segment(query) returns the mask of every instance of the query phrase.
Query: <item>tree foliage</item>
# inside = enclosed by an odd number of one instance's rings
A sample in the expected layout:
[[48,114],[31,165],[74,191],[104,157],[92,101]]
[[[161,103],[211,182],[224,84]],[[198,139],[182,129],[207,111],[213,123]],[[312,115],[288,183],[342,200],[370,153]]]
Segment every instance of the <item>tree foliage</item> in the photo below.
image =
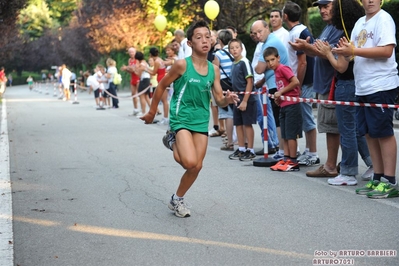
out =
[[[155,0],[146,1],[132,0],[111,0],[111,1],[99,1],[95,2],[89,1],[83,1],[82,6],[76,13],[78,24],[88,29],[87,36],[94,48],[101,53],[108,54],[114,50],[122,50],[131,46],[142,47],[155,44],[164,45],[165,41],[170,41],[173,34],[166,31],[173,29],[186,26],[191,20],[193,16],[183,14],[187,6],[181,2],[179,9],[172,10],[170,14],[163,14],[168,17],[167,29],[163,32],[158,32],[154,26],[153,22],[156,15],[164,13],[162,7],[167,1]],[[104,2],[104,5],[98,3]]]
[[22,35],[26,36],[28,39],[33,40],[38,38],[42,36],[45,29],[52,27],[52,20],[50,16],[50,12],[48,8],[47,3],[43,0],[31,0],[30,4],[24,9],[20,13],[18,22]]
[[72,17],[73,11],[77,10],[79,3],[80,5],[80,0],[45,0],[51,12],[51,17],[61,26],[67,26],[69,23]]
[[0,30],[1,34],[0,43],[0,62],[4,63],[12,59],[16,49],[20,48],[19,45],[22,42],[17,33],[18,32],[18,28],[16,23],[18,14],[19,14],[20,10],[24,8],[27,3],[27,0],[15,0],[11,1],[0,1]]

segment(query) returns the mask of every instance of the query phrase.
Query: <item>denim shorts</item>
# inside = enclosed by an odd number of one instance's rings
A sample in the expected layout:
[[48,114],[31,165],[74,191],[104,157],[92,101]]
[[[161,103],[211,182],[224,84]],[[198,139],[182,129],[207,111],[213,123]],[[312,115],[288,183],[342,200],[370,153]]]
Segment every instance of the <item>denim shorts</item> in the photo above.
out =
[[[301,102],[300,105],[301,105],[302,115],[302,129],[304,132],[308,132],[316,128],[316,124],[315,119],[313,114],[313,110],[312,103]],[[313,84],[308,84],[306,85],[302,85],[301,90],[301,98],[314,99],[315,95],[315,94],[313,90]]]
[[[357,117],[359,134],[360,136],[364,135],[368,133],[370,137],[375,138],[381,138],[391,136],[394,134],[393,127],[393,117],[394,109],[390,108],[374,107],[359,107],[357,110]],[[393,89],[386,91],[380,91],[370,95],[358,96],[359,103],[375,103],[379,104],[383,103],[388,104],[394,104],[395,98],[399,89]]]
[[218,107],[218,119],[233,119],[233,110],[231,106],[232,105],[227,105],[228,109],[227,112],[224,108]]

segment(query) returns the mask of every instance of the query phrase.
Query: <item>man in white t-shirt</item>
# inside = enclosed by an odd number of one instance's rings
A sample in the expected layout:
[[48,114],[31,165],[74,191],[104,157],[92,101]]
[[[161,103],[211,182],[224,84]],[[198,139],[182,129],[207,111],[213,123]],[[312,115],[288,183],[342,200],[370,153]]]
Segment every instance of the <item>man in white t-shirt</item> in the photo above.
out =
[[283,26],[283,22],[282,11],[277,9],[273,9],[270,14],[270,25],[272,29],[272,31],[283,43],[287,49],[288,51],[289,41],[289,31],[284,28]]
[[183,59],[187,57],[191,56],[192,52],[192,48],[187,44],[187,38],[185,38],[185,34],[183,30],[179,29],[174,32],[175,39],[180,43],[180,46],[178,54],[178,59]]
[[63,64],[62,67],[62,83],[64,92],[64,96],[63,100],[66,101],[70,100],[70,88],[71,78],[72,74],[70,70],[68,69],[67,68],[65,64]]

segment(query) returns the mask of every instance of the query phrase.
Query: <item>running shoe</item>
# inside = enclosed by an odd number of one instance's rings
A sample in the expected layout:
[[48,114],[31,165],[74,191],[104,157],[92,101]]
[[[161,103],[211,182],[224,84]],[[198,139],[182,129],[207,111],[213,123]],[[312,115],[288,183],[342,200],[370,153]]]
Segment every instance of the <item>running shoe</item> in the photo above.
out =
[[373,166],[371,166],[365,171],[366,172],[362,174],[361,179],[365,181],[371,180],[372,178],[374,173]]
[[284,160],[281,160],[279,161],[274,165],[269,168],[273,171],[278,171],[278,168],[286,163]]
[[302,155],[298,157],[298,164],[307,166],[318,165],[320,164],[320,160],[319,157],[315,156],[307,155],[302,154]]
[[190,212],[188,204],[186,202],[185,203],[183,198],[175,199],[173,198],[173,194],[168,205],[168,208],[173,211],[174,211],[175,216],[182,218],[190,217]]
[[339,186],[343,185],[354,186],[352,185],[357,185],[357,179],[353,176],[349,176],[341,174],[340,174],[334,178],[332,178],[328,179],[328,184],[333,185]]
[[229,159],[233,160],[237,160],[244,155],[244,152],[243,152],[238,149],[234,152],[234,153],[229,155]]
[[380,181],[376,180],[370,180],[364,187],[356,189],[356,194],[362,195],[366,195],[368,193],[372,191],[379,185]]
[[161,121],[157,122],[157,125],[169,125],[169,119],[166,118],[162,118]]
[[170,130],[167,130],[165,135],[163,136],[162,140],[165,147],[173,151],[173,145],[176,141],[175,137],[176,133]]
[[375,199],[388,198],[399,197],[399,193],[397,183],[396,181],[396,184],[392,184],[388,183],[380,182],[376,188],[374,190],[367,193],[367,197]]
[[256,154],[252,153],[250,150],[246,150],[243,155],[238,159],[241,161],[245,161],[254,160],[252,159],[256,158]]
[[279,154],[279,152],[276,152],[273,156],[272,154],[272,158],[275,160],[279,161],[284,159],[284,156]]
[[279,166],[277,170],[280,171],[284,172],[295,171],[299,171],[300,169],[299,164],[297,163],[292,162],[291,160],[287,160],[285,163],[285,164]]

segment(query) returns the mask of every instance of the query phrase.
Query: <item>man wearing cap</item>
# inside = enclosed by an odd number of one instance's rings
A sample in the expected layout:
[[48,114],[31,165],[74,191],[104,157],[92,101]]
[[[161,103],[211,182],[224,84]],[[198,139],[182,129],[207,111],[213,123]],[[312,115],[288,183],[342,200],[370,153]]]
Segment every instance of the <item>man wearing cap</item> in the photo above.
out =
[[[327,159],[324,165],[322,165],[314,171],[309,171],[305,174],[310,177],[334,177],[338,175],[336,166],[339,146],[340,144],[338,127],[335,115],[335,105],[319,104],[318,107],[317,124],[319,133],[326,133],[327,151]],[[331,83],[334,76],[334,69],[326,58],[309,42],[309,38],[305,40],[297,38],[294,42],[289,42],[292,48],[297,51],[304,51],[307,55],[315,57],[314,66],[314,73],[313,88],[316,93],[318,93],[318,99],[327,100],[329,95]],[[313,3],[313,5],[318,7],[323,21],[327,23],[318,39],[328,42],[331,45],[335,46],[338,42],[343,33],[342,31],[337,29],[331,24],[332,16],[332,8],[333,0],[320,0]]]

